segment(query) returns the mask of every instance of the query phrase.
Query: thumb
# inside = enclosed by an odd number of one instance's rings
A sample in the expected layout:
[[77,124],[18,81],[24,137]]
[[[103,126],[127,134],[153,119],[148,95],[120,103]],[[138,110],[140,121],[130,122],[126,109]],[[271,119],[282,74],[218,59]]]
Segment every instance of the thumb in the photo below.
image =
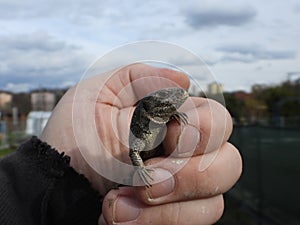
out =
[[102,214],[99,220],[99,224],[114,224],[125,223],[131,221],[136,220],[139,216],[143,207],[142,203],[136,198],[135,193],[133,187],[121,187],[118,189],[113,189],[109,192],[107,194],[104,199],[102,207]]

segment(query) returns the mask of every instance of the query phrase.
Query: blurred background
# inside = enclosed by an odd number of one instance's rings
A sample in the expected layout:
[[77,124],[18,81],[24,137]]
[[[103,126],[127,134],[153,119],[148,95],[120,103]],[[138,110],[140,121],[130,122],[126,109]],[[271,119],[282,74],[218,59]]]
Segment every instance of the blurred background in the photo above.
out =
[[[203,59],[215,76],[215,82],[206,82],[206,78],[196,72],[190,76],[202,86],[191,85],[190,91],[191,95],[213,97],[224,95],[225,103],[233,118],[234,130],[230,141],[240,149],[244,164],[244,169],[240,180],[225,196],[225,212],[218,224],[267,225],[292,225],[300,224],[300,167],[298,163],[300,159],[300,25],[300,4],[298,0],[279,1],[281,0],[251,1],[154,1],[147,3],[136,1],[55,0],[47,1],[25,0],[0,0],[0,158],[13,151],[28,137],[40,134],[56,104],[70,86],[78,82],[86,69],[93,61],[113,48],[133,41],[146,40],[160,40],[175,43],[190,50]],[[193,62],[179,55],[174,56],[179,65],[194,67]]]

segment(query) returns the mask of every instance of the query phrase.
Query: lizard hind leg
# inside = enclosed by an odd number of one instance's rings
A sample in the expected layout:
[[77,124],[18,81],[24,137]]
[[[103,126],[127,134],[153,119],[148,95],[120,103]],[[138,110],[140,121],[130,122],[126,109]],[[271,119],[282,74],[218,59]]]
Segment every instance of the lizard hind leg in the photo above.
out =
[[150,172],[153,172],[154,170],[150,168],[143,167],[139,167],[141,168],[138,168],[138,172],[139,176],[144,184],[145,184],[147,188],[148,188],[152,187],[151,183],[154,179],[151,177]]

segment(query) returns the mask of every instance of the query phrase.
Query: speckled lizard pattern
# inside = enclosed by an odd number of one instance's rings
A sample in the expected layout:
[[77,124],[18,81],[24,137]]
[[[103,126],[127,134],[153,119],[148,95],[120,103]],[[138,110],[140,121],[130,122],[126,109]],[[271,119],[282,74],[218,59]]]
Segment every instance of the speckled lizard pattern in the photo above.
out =
[[146,187],[151,187],[151,182],[153,180],[150,174],[151,169],[145,167],[144,162],[145,158],[141,157],[141,153],[146,153],[148,157],[155,154],[156,148],[160,143],[161,141],[166,123],[173,119],[177,120],[178,122],[182,121],[185,125],[188,123],[188,118],[186,114],[176,110],[188,99],[188,92],[181,88],[173,87],[159,90],[148,95],[139,101],[133,114],[130,127],[129,144],[130,149],[129,156],[139,175]]

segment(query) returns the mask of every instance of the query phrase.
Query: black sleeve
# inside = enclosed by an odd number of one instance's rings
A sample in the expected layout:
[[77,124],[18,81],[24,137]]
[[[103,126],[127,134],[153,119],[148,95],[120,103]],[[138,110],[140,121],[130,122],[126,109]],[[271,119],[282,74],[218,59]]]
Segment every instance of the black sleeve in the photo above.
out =
[[47,144],[42,142],[35,137],[33,137],[12,154],[4,158],[0,162],[0,225],[65,225],[69,224],[76,225],[96,225],[101,212],[102,202],[102,197],[93,189],[88,181],[83,175],[79,175],[73,168],[69,166],[70,158],[59,153],[53,149]]

